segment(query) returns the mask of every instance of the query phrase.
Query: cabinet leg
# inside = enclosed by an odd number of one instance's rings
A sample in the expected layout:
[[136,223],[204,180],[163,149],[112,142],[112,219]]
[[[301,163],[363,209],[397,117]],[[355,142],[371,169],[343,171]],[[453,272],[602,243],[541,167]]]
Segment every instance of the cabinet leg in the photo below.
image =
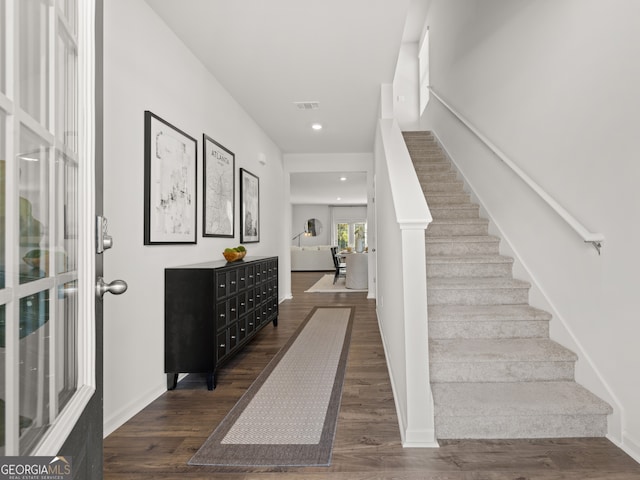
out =
[[215,373],[213,372],[208,372],[207,375],[207,387],[210,391],[214,389],[215,389],[216,385],[215,380]]
[[178,376],[178,373],[167,373],[167,388],[168,390],[172,390],[176,388]]
[[274,327],[277,327],[278,325],[278,319],[279,318],[275,317],[272,322]]

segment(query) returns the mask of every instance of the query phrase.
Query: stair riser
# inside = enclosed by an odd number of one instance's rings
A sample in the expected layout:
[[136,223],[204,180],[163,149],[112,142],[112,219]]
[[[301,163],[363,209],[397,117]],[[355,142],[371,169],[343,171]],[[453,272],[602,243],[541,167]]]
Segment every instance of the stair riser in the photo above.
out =
[[469,263],[449,264],[445,263],[443,264],[427,264],[427,277],[431,278],[435,277],[446,278],[473,277],[475,278],[486,277],[510,277],[512,273],[511,263]]
[[450,160],[440,151],[436,149],[430,150],[413,150],[409,147],[409,153],[411,158],[414,163],[423,161],[425,160],[432,161],[436,159],[442,162],[446,162],[450,164]]
[[462,362],[440,363],[437,358],[432,358],[430,366],[430,376],[431,382],[521,382],[544,381],[562,381],[573,380],[574,372],[574,362],[570,361],[546,362],[541,361],[525,362],[510,361],[500,362],[478,362],[470,363]]
[[437,207],[453,205],[471,205],[469,195],[464,193],[460,193],[456,194],[435,194],[427,196],[427,202],[430,207]]
[[453,208],[438,208],[432,206],[430,210],[433,218],[437,220],[442,219],[475,219],[479,218],[479,210],[477,207]]
[[523,338],[548,338],[549,332],[549,323],[544,321],[481,322],[475,321],[450,322],[429,321],[429,338],[434,339],[465,339],[469,338],[490,339]]
[[427,242],[426,247],[426,252],[427,256],[442,255],[457,255],[476,254],[480,255],[489,254],[498,254],[499,246],[499,242],[457,242]]
[[528,288],[513,288],[495,289],[491,288],[483,289],[466,289],[462,288],[454,289],[440,289],[428,288],[427,296],[429,305],[486,305],[501,304],[505,305],[520,304],[524,304],[528,302]]
[[424,174],[420,176],[420,180],[421,184],[425,184],[445,182],[447,183],[454,182],[458,180],[457,175],[453,172],[439,172],[441,173],[428,174]]
[[422,145],[407,145],[407,148],[412,157],[419,158],[422,156],[426,156],[435,155],[445,158],[443,153],[441,149],[436,146]]
[[427,229],[426,235],[431,237],[444,236],[477,236],[488,235],[488,223],[469,224],[461,223],[447,223],[443,224],[434,222],[429,225]]
[[444,162],[434,162],[432,163],[426,163],[416,166],[415,169],[419,177],[421,173],[426,173],[451,172],[451,164]]
[[538,438],[598,437],[606,436],[607,430],[607,420],[606,415],[546,415],[524,416],[498,416],[435,417],[435,424],[436,437],[440,439],[473,439]]
[[419,182],[424,192],[427,196],[431,193],[463,193],[464,191],[463,187],[463,183],[459,181],[444,183],[431,183]]
[[451,166],[451,164],[447,158],[443,154],[423,152],[418,154],[409,152],[412,161],[414,165],[418,165],[434,163],[445,163]]

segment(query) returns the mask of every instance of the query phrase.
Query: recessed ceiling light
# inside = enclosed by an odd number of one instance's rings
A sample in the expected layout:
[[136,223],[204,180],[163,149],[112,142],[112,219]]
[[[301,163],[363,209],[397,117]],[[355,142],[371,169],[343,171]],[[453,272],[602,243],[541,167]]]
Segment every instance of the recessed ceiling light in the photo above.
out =
[[337,199],[338,201],[341,200],[341,197],[337,197],[336,201]]
[[322,129],[324,127],[319,123],[315,123],[311,125],[312,129],[318,131]]
[[340,177],[340,181],[345,181],[348,179],[345,177]]

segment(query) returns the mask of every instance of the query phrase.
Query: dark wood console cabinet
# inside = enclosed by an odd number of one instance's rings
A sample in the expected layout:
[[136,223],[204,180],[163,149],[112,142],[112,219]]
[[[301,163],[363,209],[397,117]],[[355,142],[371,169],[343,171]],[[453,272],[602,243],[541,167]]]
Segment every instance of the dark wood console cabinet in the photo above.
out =
[[229,263],[223,260],[165,269],[165,370],[168,390],[175,389],[178,373],[206,373],[208,390],[215,388],[215,370],[239,351],[256,333],[270,322],[277,327],[278,311],[278,257],[247,257],[240,261]]

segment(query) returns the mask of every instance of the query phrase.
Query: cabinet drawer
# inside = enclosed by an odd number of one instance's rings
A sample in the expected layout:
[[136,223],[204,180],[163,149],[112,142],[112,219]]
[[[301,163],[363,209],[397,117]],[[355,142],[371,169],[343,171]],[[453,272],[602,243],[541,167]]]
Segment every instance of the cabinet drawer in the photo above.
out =
[[256,308],[255,313],[255,325],[257,329],[264,321],[262,313],[262,311],[260,308]]
[[231,322],[235,321],[239,317],[238,306],[238,298],[239,297],[235,296],[228,300],[227,305],[229,322]]
[[247,305],[247,292],[242,292],[236,297],[238,317],[240,317],[239,318],[244,316],[248,310]]
[[233,324],[228,328],[228,335],[229,351],[233,350],[236,346],[238,343],[238,326],[237,322]]
[[256,327],[255,318],[255,312],[251,312],[245,317],[246,319],[247,333],[250,334],[254,331]]
[[246,268],[246,287],[251,287],[255,285],[256,277],[255,273],[256,269],[256,266],[252,264],[253,265],[248,265],[244,268]]
[[262,286],[258,286],[254,289],[254,293],[253,297],[255,301],[254,305],[256,307],[260,306],[264,299],[264,296],[262,292]]
[[217,334],[217,342],[216,346],[217,356],[217,361],[222,360],[229,351],[227,336],[227,330],[225,330]]
[[247,291],[247,311],[252,311],[258,304],[256,297],[256,291],[255,289],[251,289]]
[[272,280],[272,279],[277,278],[278,272],[278,261],[276,260],[270,260],[268,263],[268,278]]
[[268,320],[272,320],[273,318],[277,316],[278,310],[277,305],[277,301],[274,302],[272,299],[267,302],[267,308]]
[[225,328],[229,320],[228,302],[219,302],[216,307],[215,315],[216,317],[215,322],[216,320],[216,331]]
[[242,291],[247,287],[248,283],[248,271],[249,267],[247,266],[240,266],[239,268],[238,266],[237,280],[237,284],[238,292]]
[[242,342],[246,337],[248,333],[247,325],[247,321],[246,317],[239,320],[237,326],[238,324],[238,342]]

